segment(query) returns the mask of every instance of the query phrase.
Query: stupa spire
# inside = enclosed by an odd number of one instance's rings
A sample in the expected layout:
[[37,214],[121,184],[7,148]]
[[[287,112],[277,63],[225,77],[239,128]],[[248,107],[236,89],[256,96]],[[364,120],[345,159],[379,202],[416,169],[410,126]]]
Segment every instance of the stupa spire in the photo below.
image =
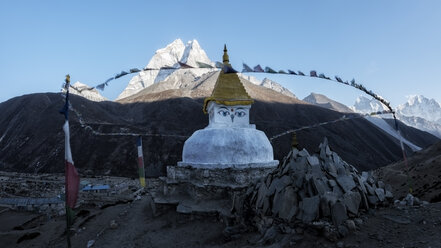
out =
[[[215,85],[210,97],[205,98],[204,102],[203,111],[206,114],[209,101],[213,101],[219,104],[230,106],[237,105],[249,105],[253,104],[254,100],[249,96],[244,87],[237,74],[238,73],[226,73],[223,71],[221,71]],[[229,63],[229,54],[228,56],[226,45],[224,45],[223,64],[230,67],[232,66]]]
[[224,48],[223,52],[224,50],[223,59],[223,64],[226,65],[230,66],[228,52],[227,54],[227,49],[226,44],[224,44]]

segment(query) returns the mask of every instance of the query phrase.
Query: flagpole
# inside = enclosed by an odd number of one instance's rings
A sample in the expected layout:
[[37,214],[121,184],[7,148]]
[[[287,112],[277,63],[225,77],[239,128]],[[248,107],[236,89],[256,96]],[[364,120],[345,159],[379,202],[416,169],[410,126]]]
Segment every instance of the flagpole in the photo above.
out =
[[[65,173],[65,205],[66,225],[66,232],[67,242],[68,248],[71,248],[70,231],[70,221],[71,223],[70,216],[70,210],[68,204],[69,195],[68,184],[68,174],[66,170]],[[65,122],[68,122],[69,118],[68,119],[69,100],[69,96],[70,78],[70,74],[66,75],[65,84],[66,93],[64,111],[65,118]]]

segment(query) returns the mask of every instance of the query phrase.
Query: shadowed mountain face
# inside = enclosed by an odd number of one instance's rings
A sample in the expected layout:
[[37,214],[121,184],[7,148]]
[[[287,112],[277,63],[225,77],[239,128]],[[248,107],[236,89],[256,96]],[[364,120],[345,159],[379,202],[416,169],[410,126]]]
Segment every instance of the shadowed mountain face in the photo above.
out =
[[[136,134],[143,134],[143,148],[147,176],[156,176],[164,173],[166,165],[174,165],[180,160],[184,141],[196,130],[204,128],[208,123],[208,117],[202,113],[203,98],[176,97],[183,94],[174,91],[154,93],[162,95],[155,101],[148,101],[149,97],[144,96],[144,101],[122,103],[110,102],[93,102],[79,96],[71,95],[72,108],[70,112],[71,144],[74,162],[80,173],[106,174],[137,177],[137,168]],[[16,97],[0,104],[0,170],[28,172],[64,172],[64,135],[62,129],[64,118],[57,112],[64,105],[64,96],[56,93],[42,93]],[[296,133],[301,147],[306,147],[310,152],[315,151],[325,135],[329,138],[329,146],[345,160],[361,170],[377,168],[400,159],[401,153],[397,140],[361,118],[306,129]],[[340,118],[344,114],[304,103],[294,98],[288,99],[283,103],[272,100],[279,98],[278,94],[262,88],[246,88],[250,95],[259,93],[262,97],[253,97],[257,100],[251,109],[250,121],[270,137],[290,129],[311,125]],[[276,160],[281,160],[290,149],[291,135],[286,135],[272,141]],[[427,133],[414,130],[420,141],[421,146],[427,146],[433,141]],[[123,135],[129,133],[134,135]]]

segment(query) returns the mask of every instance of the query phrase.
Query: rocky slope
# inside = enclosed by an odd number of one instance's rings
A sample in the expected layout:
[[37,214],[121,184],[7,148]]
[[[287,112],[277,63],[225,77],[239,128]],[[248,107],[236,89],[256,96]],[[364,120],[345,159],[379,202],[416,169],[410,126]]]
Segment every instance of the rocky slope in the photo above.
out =
[[441,142],[439,142],[423,150],[417,152],[409,158],[407,166],[403,161],[398,162],[379,169],[377,170],[377,174],[386,182],[392,185],[393,188],[397,195],[397,198],[401,198],[407,195],[409,188],[412,188],[413,194],[423,200],[433,202],[437,202],[441,201]]

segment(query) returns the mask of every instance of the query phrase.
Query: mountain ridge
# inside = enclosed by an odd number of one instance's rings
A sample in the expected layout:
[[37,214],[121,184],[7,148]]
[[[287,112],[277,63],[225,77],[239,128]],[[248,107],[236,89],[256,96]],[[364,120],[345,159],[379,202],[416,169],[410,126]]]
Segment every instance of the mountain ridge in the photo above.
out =
[[316,105],[333,110],[340,112],[344,112],[351,113],[353,112],[350,108],[343,104],[333,100],[324,95],[312,92],[312,93],[303,99],[303,101]]

